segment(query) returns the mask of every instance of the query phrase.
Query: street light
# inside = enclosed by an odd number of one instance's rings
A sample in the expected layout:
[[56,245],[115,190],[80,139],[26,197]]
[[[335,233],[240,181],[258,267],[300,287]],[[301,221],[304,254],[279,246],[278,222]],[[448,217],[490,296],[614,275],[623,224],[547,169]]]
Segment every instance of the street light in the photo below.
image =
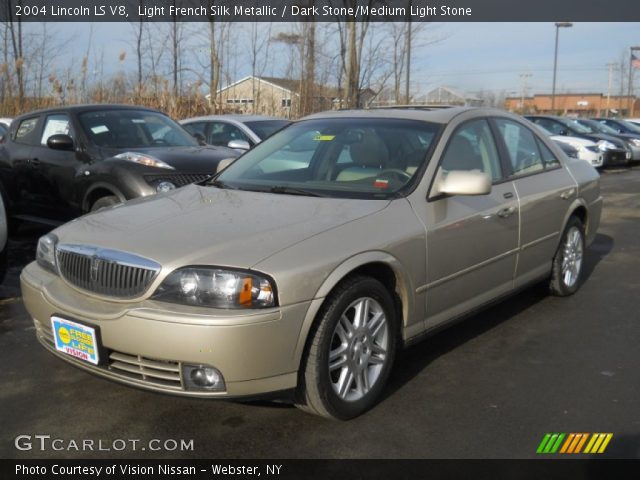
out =
[[552,95],[551,102],[551,107],[552,113],[555,109],[555,96],[556,84],[557,64],[558,48],[559,28],[568,28],[574,25],[570,22],[556,22],[555,24],[556,28],[555,45],[554,61],[553,74]]

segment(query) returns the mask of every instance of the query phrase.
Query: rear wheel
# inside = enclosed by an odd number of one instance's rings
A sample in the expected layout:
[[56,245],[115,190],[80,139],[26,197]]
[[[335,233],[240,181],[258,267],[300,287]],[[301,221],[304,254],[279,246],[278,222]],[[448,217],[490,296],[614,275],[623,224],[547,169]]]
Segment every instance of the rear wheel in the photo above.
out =
[[388,378],[396,351],[397,335],[397,324],[393,300],[384,286],[374,278],[358,276],[349,279],[337,287],[328,298],[310,334],[309,346],[303,362],[298,394],[305,411],[330,418],[345,420],[362,414],[376,403]]
[[90,211],[93,212],[103,208],[121,203],[119,198],[116,196],[104,196],[95,201],[92,205]]
[[584,232],[584,227],[582,223],[576,216],[570,218],[565,229],[559,246],[553,261],[552,273],[550,281],[550,289],[551,293],[557,296],[567,296],[576,292],[579,288],[584,264],[583,260],[585,247]]

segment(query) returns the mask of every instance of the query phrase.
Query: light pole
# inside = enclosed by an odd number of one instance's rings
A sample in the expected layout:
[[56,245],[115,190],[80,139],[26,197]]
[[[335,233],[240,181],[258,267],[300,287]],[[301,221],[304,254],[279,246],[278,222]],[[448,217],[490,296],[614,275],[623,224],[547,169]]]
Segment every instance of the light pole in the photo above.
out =
[[553,74],[553,79],[551,101],[551,106],[552,114],[555,109],[555,95],[556,85],[557,63],[558,50],[559,28],[568,28],[574,25],[570,22],[556,22],[555,24],[556,28],[555,45],[554,61]]

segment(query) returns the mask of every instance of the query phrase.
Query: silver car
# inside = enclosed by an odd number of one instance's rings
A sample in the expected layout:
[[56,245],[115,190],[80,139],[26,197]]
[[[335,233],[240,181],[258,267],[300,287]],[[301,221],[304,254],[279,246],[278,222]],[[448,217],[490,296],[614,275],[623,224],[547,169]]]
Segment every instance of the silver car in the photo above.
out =
[[[90,214],[57,229],[40,239],[36,259],[21,275],[24,303],[34,320],[38,339],[54,355],[95,374],[134,386],[193,397],[230,398],[294,392],[294,402],[313,414],[348,420],[373,406],[383,391],[398,349],[527,285],[546,279],[551,293],[561,296],[573,294],[581,284],[584,252],[599,226],[602,202],[597,171],[585,161],[566,159],[555,144],[522,119],[498,110],[453,108],[430,111],[410,110],[343,111],[313,115],[291,125],[250,150],[207,185],[195,185]],[[283,153],[295,148],[306,153],[306,162],[282,163]]]
[[291,123],[292,121],[275,117],[259,115],[211,115],[186,119],[179,122],[183,127],[193,135],[211,145],[233,148],[241,152],[248,150],[272,134]]

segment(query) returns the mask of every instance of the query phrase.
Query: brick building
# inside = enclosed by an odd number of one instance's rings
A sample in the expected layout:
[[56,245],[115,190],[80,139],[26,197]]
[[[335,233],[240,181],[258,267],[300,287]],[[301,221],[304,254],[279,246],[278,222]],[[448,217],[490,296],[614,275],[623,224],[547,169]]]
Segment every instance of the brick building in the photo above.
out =
[[551,110],[551,95],[541,94],[528,97],[506,97],[505,102],[505,108],[510,111],[524,113],[552,114],[585,116],[613,116],[632,117],[640,114],[640,99],[636,97],[620,96],[614,96],[608,97],[600,93],[564,93],[555,95],[555,109]]

